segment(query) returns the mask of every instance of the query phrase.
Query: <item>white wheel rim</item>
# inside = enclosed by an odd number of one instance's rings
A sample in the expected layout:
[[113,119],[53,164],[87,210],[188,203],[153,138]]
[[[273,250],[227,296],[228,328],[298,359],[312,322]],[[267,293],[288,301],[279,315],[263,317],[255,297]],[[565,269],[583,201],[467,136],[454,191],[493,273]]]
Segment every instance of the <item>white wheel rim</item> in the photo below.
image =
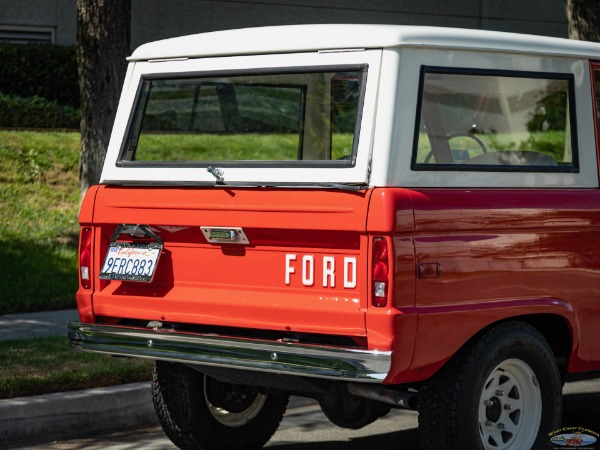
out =
[[542,417],[542,398],[538,380],[530,366],[521,360],[515,359],[507,359],[494,368],[486,380],[479,402],[479,411],[478,415],[480,436],[483,447],[487,450],[519,450],[531,448],[537,436]]
[[204,397],[210,413],[219,423],[228,427],[240,427],[245,425],[254,419],[261,411],[266,401],[267,396],[259,393],[251,404],[244,410],[240,412],[231,412],[225,409],[212,404],[208,398],[206,384],[206,378],[205,376],[204,387]]

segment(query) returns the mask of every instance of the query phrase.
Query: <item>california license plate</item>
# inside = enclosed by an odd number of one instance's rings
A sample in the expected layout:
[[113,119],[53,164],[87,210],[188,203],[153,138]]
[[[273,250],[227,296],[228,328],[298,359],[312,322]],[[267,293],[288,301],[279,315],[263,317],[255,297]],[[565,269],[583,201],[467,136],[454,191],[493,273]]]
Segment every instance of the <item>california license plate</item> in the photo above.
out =
[[100,279],[109,280],[118,280],[144,282],[151,282],[153,278],[163,246],[158,243],[138,243],[112,242],[109,246],[99,277]]

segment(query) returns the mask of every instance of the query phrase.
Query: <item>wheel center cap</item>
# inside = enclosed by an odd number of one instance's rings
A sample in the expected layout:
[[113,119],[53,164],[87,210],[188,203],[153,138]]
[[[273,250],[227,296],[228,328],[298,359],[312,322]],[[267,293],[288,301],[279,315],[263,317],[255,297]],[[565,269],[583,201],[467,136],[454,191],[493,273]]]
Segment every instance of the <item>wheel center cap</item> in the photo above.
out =
[[502,407],[500,402],[497,397],[493,397],[488,401],[492,402],[486,406],[486,417],[489,421],[496,422],[498,421],[501,415]]

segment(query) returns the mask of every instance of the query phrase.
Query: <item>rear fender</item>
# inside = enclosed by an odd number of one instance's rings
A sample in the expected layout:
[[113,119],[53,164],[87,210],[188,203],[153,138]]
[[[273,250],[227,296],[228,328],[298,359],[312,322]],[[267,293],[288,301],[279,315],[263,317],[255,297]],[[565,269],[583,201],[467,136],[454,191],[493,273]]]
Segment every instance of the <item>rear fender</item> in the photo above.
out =
[[577,371],[582,369],[582,365],[576,354],[579,345],[578,320],[571,305],[561,300],[546,298],[537,299],[517,300],[511,299],[485,304],[468,304],[445,306],[418,307],[414,310],[418,315],[418,322],[414,356],[406,376],[401,382],[407,383],[425,380],[433,375],[460,349],[486,329],[495,324],[511,319],[519,319],[537,325],[543,316],[560,318],[570,334],[571,344],[566,355],[569,359],[567,371]]

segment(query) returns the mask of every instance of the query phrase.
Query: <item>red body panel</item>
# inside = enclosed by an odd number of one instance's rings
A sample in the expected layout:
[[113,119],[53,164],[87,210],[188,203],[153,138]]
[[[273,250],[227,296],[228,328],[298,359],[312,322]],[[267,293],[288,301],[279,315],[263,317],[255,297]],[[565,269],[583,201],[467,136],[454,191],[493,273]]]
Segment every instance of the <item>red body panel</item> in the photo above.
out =
[[[81,284],[81,279],[79,284],[79,288],[76,294],[76,299],[80,320],[85,323],[94,323],[95,319],[92,302],[92,294],[96,281],[96,276],[91,276],[91,289],[84,289]],[[94,205],[98,186],[91,186],[88,190],[81,204],[79,216],[79,221],[82,229],[87,226],[92,226],[93,221]],[[92,242],[94,242],[94,228],[92,227]],[[94,252],[92,252],[92,260],[96,257]]]
[[[422,380],[432,375],[467,341],[490,324],[513,317],[544,314],[560,317],[572,334],[572,350],[568,370],[574,372],[600,369],[600,308],[598,304],[600,293],[600,211],[597,190],[461,190],[378,188],[359,193],[322,190],[125,188],[103,186],[89,194],[82,209],[81,226],[94,223],[96,236],[93,265],[94,293],[80,288],[78,298],[82,321],[130,319],[156,320],[183,323],[347,336],[371,350],[393,350],[392,368],[385,383],[400,383]],[[97,277],[111,235],[118,223],[150,225],[166,243],[153,283],[99,281]],[[390,300],[384,309],[371,306],[370,242],[373,237],[385,237],[394,253],[389,283]],[[246,246],[208,244],[200,231],[200,226],[243,227],[251,243]],[[335,263],[335,275],[324,276],[324,265]],[[356,262],[345,267],[346,258]]]
[[419,314],[419,335],[412,369],[430,374],[449,356],[448,347],[456,348],[488,324],[509,317],[531,314],[551,314],[561,316],[572,331],[573,353],[569,363],[569,371],[600,369],[600,348],[597,344],[600,337],[600,215],[598,190],[475,190],[467,191],[426,189],[411,192],[415,214],[415,249],[417,264],[433,262],[441,266],[440,278],[417,279],[415,311]]
[[[598,204],[598,190],[506,190],[376,189],[372,196],[368,232],[393,233],[395,250],[394,303],[400,312],[389,336],[395,336],[393,368],[386,382],[397,383],[422,380],[432,375],[467,341],[490,324],[513,317],[544,314],[560,317],[572,334],[572,350],[568,370],[572,372],[598,370],[600,366],[599,328],[600,318],[600,208],[594,209],[591,205]],[[439,272],[419,272],[422,266],[439,268]],[[369,334],[372,315],[371,310],[367,314],[367,330]],[[406,328],[415,330],[415,336],[407,336]],[[407,322],[414,315],[418,315],[418,322]]]
[[[216,325],[297,332],[326,333],[334,329],[337,335],[365,336],[364,312],[366,307],[367,249],[365,229],[369,193],[326,192],[261,189],[164,189],[101,187],[96,200],[94,222],[102,238],[96,240],[94,271],[96,278],[111,235],[118,223],[150,225],[164,241],[165,246],[153,283],[100,281],[93,297],[94,315],[115,318],[134,318],[195,324]],[[250,241],[250,246],[209,244],[200,231],[200,226],[242,227]],[[324,256],[335,260],[335,275],[323,280]],[[344,258],[352,259],[352,265],[346,268]],[[349,279],[350,288],[344,286],[345,277]],[[286,255],[292,255],[287,263]]]

